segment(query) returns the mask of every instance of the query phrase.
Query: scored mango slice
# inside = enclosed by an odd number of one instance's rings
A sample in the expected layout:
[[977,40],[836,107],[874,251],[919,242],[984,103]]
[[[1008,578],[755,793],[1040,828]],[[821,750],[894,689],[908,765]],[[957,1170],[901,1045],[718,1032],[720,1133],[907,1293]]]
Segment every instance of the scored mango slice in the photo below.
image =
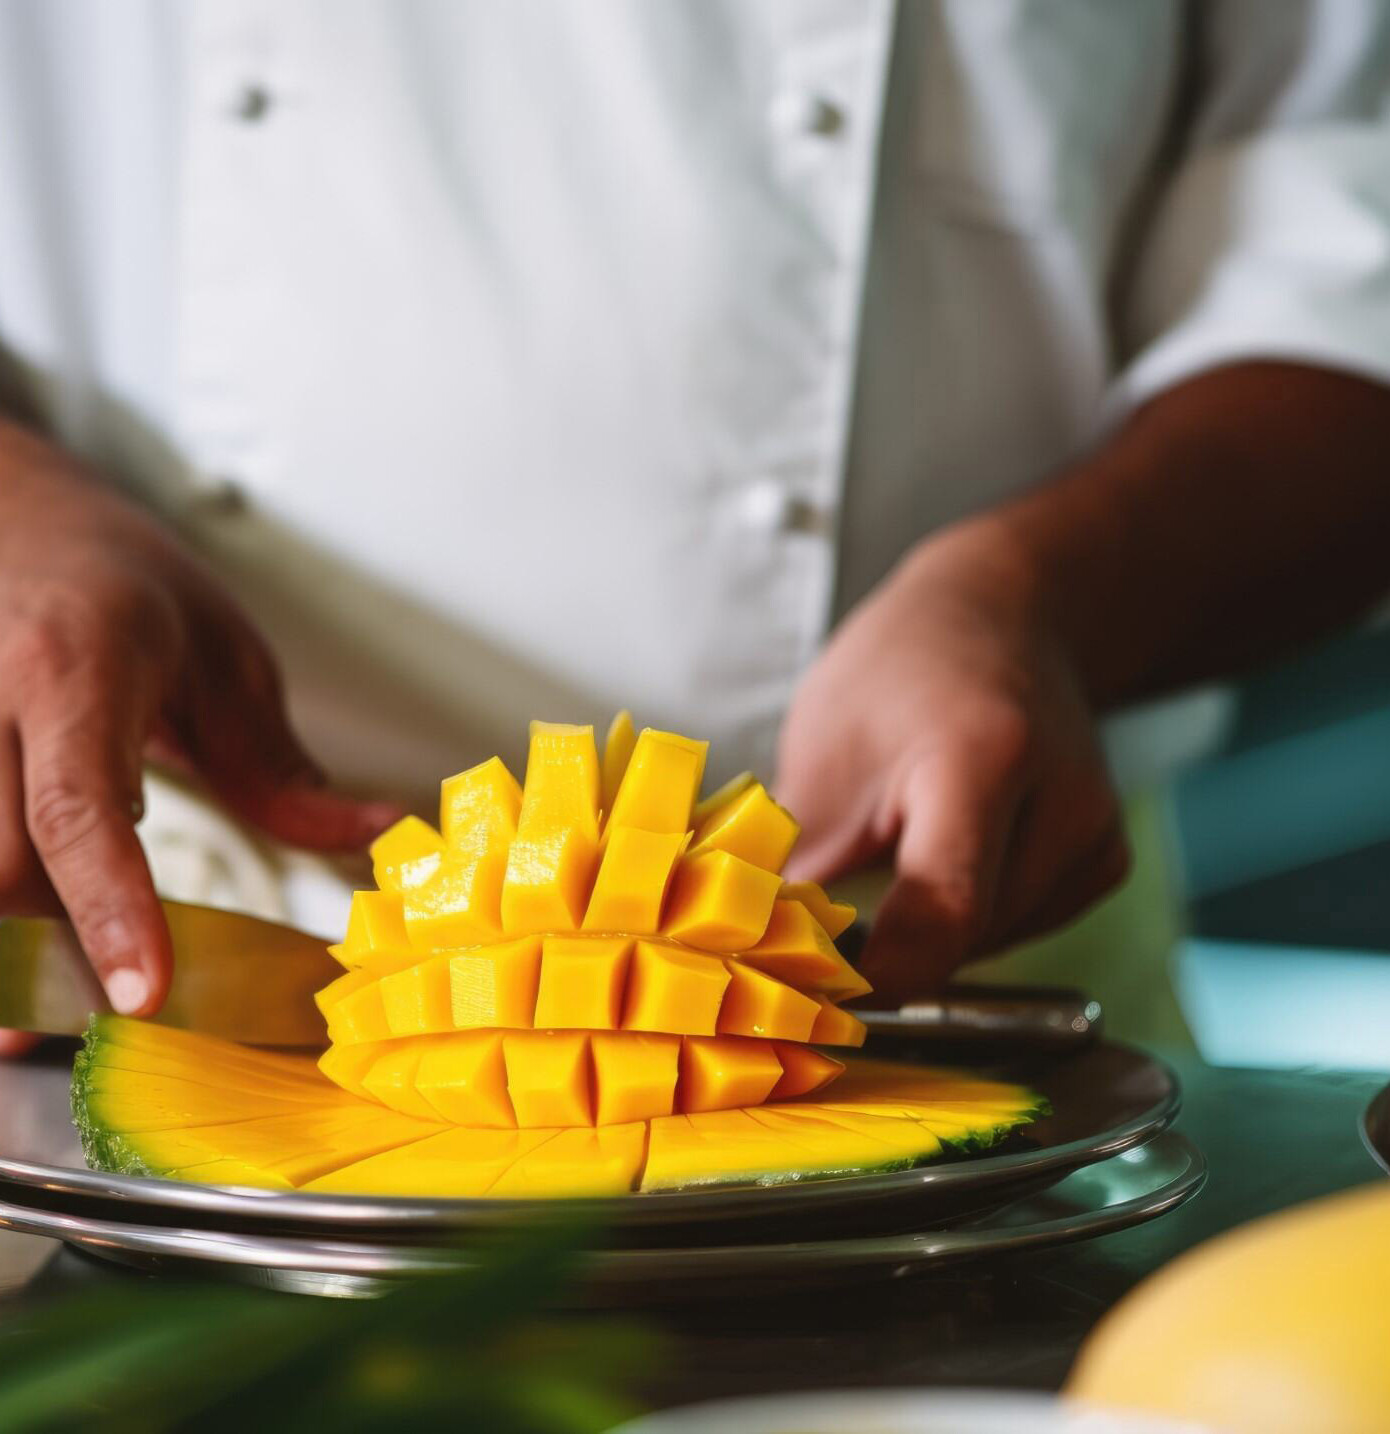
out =
[[647,728],[637,738],[614,798],[608,821],[609,828],[629,827],[651,832],[685,834],[690,828],[691,815],[704,772],[708,743]]
[[[965,1150],[988,1145],[1045,1110],[1045,1102],[1021,1087],[953,1071],[856,1061],[830,1089],[844,1100],[784,1091],[822,1075],[815,1052],[799,1043],[574,1032],[458,1032],[346,1049],[362,1075],[394,1101],[422,1098],[442,1113],[438,1120],[405,1113],[340,1090],[306,1058],[253,1051],[226,1041],[116,1016],[95,1017],[74,1066],[73,1110],[88,1161],[96,1168],[196,1182],[369,1195],[520,1198],[668,1190],[731,1182],[800,1180],[917,1165],[949,1147]],[[595,1123],[535,1127],[516,1122],[512,1100],[539,1095],[554,1108],[555,1092],[536,1091],[537,1061],[521,1047],[545,1040],[558,1056],[557,1083]],[[783,1072],[767,1104],[693,1111],[719,1085],[731,1099],[765,1083],[771,1070],[766,1046]],[[572,1057],[576,1046],[587,1048],[596,1106],[586,1110]],[[516,1065],[528,1070],[512,1094],[504,1045],[511,1042]],[[672,1113],[624,1119],[644,1107]],[[697,1072],[688,1095],[680,1086],[686,1072]],[[415,1063],[414,1085],[399,1077]],[[448,1110],[469,1118],[446,1125]]]
[[762,938],[773,913],[781,883],[779,876],[722,850],[687,856],[677,869],[662,931],[670,938],[706,951],[735,952],[755,947]]
[[800,833],[800,827],[793,817],[773,800],[761,783],[754,782],[709,813],[695,831],[692,846],[692,854],[717,850],[727,852],[769,872],[780,872]]
[[511,843],[501,894],[501,920],[503,931],[516,935],[578,928],[587,905],[599,848],[598,832],[599,768],[592,727],[535,722],[532,726],[526,781],[515,838]]
[[587,931],[655,934],[661,925],[662,913],[676,866],[689,840],[688,832],[653,832],[634,827],[620,826],[609,829],[607,843],[581,925]]
[[622,1018],[623,1028],[632,1031],[715,1033],[724,995],[731,978],[723,962],[706,956],[647,941],[637,941],[633,954]]
[[405,926],[403,898],[397,893],[392,891],[365,890],[353,892],[347,929],[343,943],[329,949],[345,966],[352,967],[362,964],[363,958],[382,951],[396,951],[408,949],[408,939]]
[[791,1041],[810,1041],[821,1008],[815,999],[762,972],[732,960],[726,965],[731,979],[720,1009],[717,1027],[719,1034],[768,1038],[779,1037]]
[[872,988],[836,949],[832,940],[803,904],[796,901],[776,900],[765,932],[757,943],[738,957],[740,961],[810,993],[824,994],[838,1000],[866,994]]
[[626,937],[592,938],[572,938],[549,936],[544,938],[541,973],[533,1023],[540,1028],[614,1029],[620,1023],[627,984],[628,968],[633,942]]

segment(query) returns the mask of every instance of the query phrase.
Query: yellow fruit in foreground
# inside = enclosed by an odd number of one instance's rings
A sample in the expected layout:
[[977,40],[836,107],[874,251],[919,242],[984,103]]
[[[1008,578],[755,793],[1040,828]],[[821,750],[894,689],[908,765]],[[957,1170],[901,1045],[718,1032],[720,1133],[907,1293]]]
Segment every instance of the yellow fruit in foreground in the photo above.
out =
[[1069,1382],[1068,1394],[1091,1403],[1181,1417],[1230,1434],[1383,1434],[1390,1429],[1390,1186],[1384,1181],[1254,1222],[1196,1248],[1142,1284],[1105,1319],[1084,1347]]

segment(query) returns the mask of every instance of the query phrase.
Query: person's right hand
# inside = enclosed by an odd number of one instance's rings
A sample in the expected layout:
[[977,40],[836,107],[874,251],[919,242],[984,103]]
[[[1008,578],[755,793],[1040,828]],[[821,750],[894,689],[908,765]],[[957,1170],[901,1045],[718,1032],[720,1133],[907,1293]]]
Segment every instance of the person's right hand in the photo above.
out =
[[[359,849],[400,813],[390,804],[359,802],[330,792],[288,727],[276,665],[259,637],[214,579],[157,524],[106,490],[57,449],[24,430],[0,422],[0,914],[67,913],[115,1009],[130,1014],[152,1014],[166,995],[171,973],[170,938],[134,826],[141,812],[142,758],[150,747],[195,774],[237,815],[286,843],[319,850]],[[0,1032],[0,1054],[22,1048],[24,1038]]]

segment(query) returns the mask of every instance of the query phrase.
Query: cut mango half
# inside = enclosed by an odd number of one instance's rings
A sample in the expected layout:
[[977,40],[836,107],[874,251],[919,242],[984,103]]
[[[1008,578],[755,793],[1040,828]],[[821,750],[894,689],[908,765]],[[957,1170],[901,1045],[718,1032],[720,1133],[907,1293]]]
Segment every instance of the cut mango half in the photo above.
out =
[[861,1045],[865,1026],[840,1004],[870,989],[834,944],[855,913],[812,883],[785,884],[780,871],[800,831],[794,818],[746,773],[701,799],[708,744],[670,731],[641,729],[620,712],[599,755],[592,726],[533,722],[523,784],[495,757],[442,782],[437,826],[411,815],[371,845],[376,888],[355,893],[342,942],[332,948],[345,972],[316,995],[330,1044],[316,1064],[116,1018],[99,1018],[74,1071],[74,1108],[90,1161],[103,1168],[284,1188],[448,1195],[602,1193],[713,1181],[796,1179],[930,1159],[942,1149],[987,1144],[1032,1116],[1039,1104],[1026,1090],[963,1076],[838,1060],[823,1047]]
[[[73,1110],[88,1162],[96,1169],[212,1184],[390,1196],[536,1198],[669,1190],[729,1183],[778,1183],[911,1167],[953,1150],[982,1149],[1045,1112],[1047,1103],[1023,1087],[946,1070],[853,1061],[834,1086],[850,1099],[828,1102],[813,1086],[840,1064],[809,1047],[735,1038],[687,1038],[602,1032],[472,1032],[383,1043],[363,1078],[390,1099],[407,1091],[424,1102],[407,1113],[343,1091],[307,1058],[268,1055],[224,1041],[109,1015],[94,1017],[74,1067]],[[681,1109],[717,1099],[719,1092],[767,1095],[766,1103],[727,1109]],[[671,1111],[654,1118],[634,1114],[655,1104]]]

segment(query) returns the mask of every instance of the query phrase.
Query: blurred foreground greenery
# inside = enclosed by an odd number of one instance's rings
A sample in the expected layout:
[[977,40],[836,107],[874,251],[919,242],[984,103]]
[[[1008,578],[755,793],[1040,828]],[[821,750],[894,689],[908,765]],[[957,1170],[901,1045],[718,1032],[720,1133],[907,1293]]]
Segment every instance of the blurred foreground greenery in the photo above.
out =
[[270,1431],[330,1428],[339,1431],[449,1430],[495,1434],[598,1434],[640,1411],[619,1392],[661,1355],[659,1341],[646,1329],[590,1315],[565,1319],[540,1312],[571,1279],[583,1240],[575,1231],[540,1230],[512,1237],[479,1256],[469,1271],[418,1279],[375,1299],[321,1299],[215,1284],[184,1286],[146,1280],[70,1295],[0,1321],[0,1431],[103,1430],[105,1434],[161,1434],[165,1431]]

